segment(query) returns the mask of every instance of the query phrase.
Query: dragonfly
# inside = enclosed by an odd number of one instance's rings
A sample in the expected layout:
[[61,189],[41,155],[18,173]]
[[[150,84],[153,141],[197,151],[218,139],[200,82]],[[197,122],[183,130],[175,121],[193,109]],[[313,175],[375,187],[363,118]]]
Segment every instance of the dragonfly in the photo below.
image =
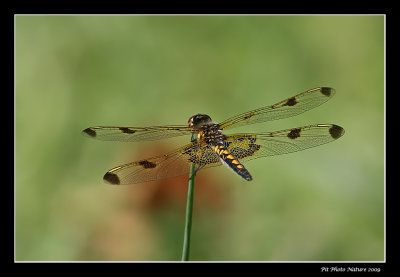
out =
[[250,133],[224,134],[223,131],[234,128],[251,124],[276,120],[295,116],[321,105],[333,97],[336,90],[330,87],[318,87],[301,93],[272,105],[259,108],[230,118],[220,123],[213,122],[210,116],[205,114],[197,114],[190,117],[186,125],[172,125],[145,127],[131,127],[99,126],[86,128],[82,132],[85,136],[99,140],[110,141],[135,142],[150,141],[186,135],[191,136],[190,143],[169,153],[120,165],[109,170],[103,177],[104,181],[113,185],[119,185],[141,183],[185,175],[189,174],[191,163],[195,164],[196,171],[225,164],[242,178],[248,181],[252,181],[252,176],[243,164],[248,161],[257,158],[291,153],[318,146],[338,139],[344,135],[344,129],[340,126],[333,124],[320,124],[305,126],[270,132]]

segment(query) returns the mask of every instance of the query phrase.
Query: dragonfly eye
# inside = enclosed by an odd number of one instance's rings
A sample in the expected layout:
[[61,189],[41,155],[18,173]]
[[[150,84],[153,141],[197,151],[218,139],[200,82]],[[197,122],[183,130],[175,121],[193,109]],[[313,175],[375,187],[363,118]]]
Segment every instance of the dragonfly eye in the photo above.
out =
[[191,127],[198,127],[205,124],[211,123],[212,121],[210,117],[210,116],[203,114],[198,114],[189,118],[188,122],[188,126]]

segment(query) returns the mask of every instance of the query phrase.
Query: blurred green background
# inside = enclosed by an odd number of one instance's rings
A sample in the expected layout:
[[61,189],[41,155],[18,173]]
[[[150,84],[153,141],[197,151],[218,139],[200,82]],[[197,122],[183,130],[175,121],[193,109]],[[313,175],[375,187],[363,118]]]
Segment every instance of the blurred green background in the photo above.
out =
[[181,258],[187,185],[187,176],[156,182],[126,186],[111,186],[103,183],[102,177],[107,170],[117,165],[167,152],[188,142],[189,137],[141,143],[104,142],[84,138],[80,132],[87,127],[100,125],[143,126],[171,124],[185,125],[189,117],[197,113],[208,113],[214,121],[220,122],[231,116],[280,101],[305,90],[320,86],[333,86],[337,93],[332,100],[313,110],[296,117],[234,130],[259,132],[277,130],[319,123],[333,123],[345,127],[346,134],[335,142],[297,153],[254,160],[246,164],[253,177],[253,182],[244,181],[225,167],[204,170],[197,174],[190,260],[208,261],[381,261],[385,259],[384,228],[384,16],[59,16],[34,16],[16,15],[15,20],[15,139],[16,143],[15,198],[15,260],[22,261],[174,261]]

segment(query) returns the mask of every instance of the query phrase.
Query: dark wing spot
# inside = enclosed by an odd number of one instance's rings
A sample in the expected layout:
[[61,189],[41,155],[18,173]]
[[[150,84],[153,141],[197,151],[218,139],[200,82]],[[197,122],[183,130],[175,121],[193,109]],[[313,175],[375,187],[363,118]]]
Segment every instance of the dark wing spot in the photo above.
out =
[[140,161],[138,162],[142,167],[147,169],[148,168],[155,168],[156,166],[156,164],[146,160],[142,160],[144,161]]
[[297,104],[298,103],[295,97],[292,97],[286,100],[288,101],[284,104],[288,106],[293,106]]
[[92,129],[90,128],[86,128],[88,129],[83,130],[83,134],[84,133],[89,136],[92,137],[96,137],[96,131],[95,131]]
[[329,97],[333,91],[333,88],[327,87],[321,87],[321,93],[326,96]]
[[337,139],[341,137],[344,133],[344,129],[341,127],[337,125],[333,125],[329,130],[329,132],[332,137],[332,138]]
[[299,128],[291,130],[289,134],[286,136],[291,139],[295,139],[301,136],[300,135],[301,130],[302,129]]
[[115,185],[119,185],[120,183],[120,181],[117,175],[113,173],[108,172],[104,175],[103,179],[105,179],[103,180],[110,184]]
[[118,129],[124,133],[131,134],[132,134],[136,132],[135,130],[132,130],[126,127],[121,127]]

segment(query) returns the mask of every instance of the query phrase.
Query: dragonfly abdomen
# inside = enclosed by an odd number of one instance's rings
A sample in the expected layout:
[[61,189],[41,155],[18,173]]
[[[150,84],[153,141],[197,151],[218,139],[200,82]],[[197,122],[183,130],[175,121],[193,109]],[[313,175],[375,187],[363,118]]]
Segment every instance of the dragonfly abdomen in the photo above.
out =
[[248,181],[252,181],[252,177],[246,168],[241,164],[239,160],[234,157],[226,147],[222,144],[216,144],[218,145],[214,146],[214,150],[218,155],[221,161],[229,167],[236,173],[243,178]]

